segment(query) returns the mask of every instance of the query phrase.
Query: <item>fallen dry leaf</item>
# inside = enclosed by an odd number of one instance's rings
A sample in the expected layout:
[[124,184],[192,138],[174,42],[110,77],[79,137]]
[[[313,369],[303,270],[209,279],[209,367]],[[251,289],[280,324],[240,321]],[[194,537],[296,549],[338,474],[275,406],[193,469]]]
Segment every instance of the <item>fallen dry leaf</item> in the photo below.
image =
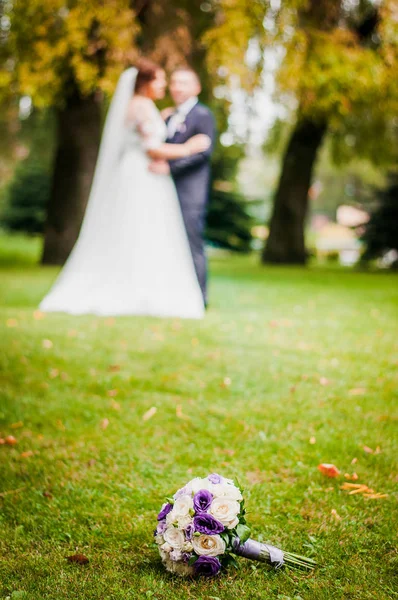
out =
[[121,369],[120,365],[115,364],[108,366],[108,371],[111,372],[117,372],[121,370]]
[[146,421],[153,417],[156,413],[157,412],[157,408],[156,407],[152,407],[143,415],[142,420],[145,421]]
[[6,326],[10,328],[19,326],[18,325],[18,321],[15,319],[11,318],[6,321]]
[[338,521],[339,521],[343,518],[337,513],[338,512],[334,509],[331,510],[331,515]]
[[358,479],[358,475],[354,472],[351,476],[349,473],[345,473],[344,476],[346,479],[351,480],[356,480]]
[[44,339],[42,342],[42,347],[46,349],[51,349],[53,347],[53,343],[52,341],[48,339]]
[[351,462],[352,465],[357,463],[358,461],[359,460],[355,457],[354,457]]
[[364,447],[363,445],[363,450],[367,453],[373,454],[374,453],[373,449],[365,445]]
[[66,557],[66,558],[68,561],[69,562],[78,564],[82,565],[90,563],[89,562],[89,560],[85,555],[81,554],[77,554],[70,556]]
[[339,488],[348,492],[349,495],[354,495],[361,494],[365,497],[369,499],[377,499],[384,498],[388,497],[388,494],[377,493],[371,488],[364,484],[355,484],[346,482]]
[[313,436],[312,436],[309,441],[310,444],[313,445],[316,443],[316,438]]
[[33,318],[36,320],[41,320],[45,318],[45,314],[39,310],[37,310],[33,312]]
[[21,421],[17,421],[19,422],[14,423],[10,426],[12,430],[13,429],[17,429],[23,427],[23,422]]
[[22,458],[26,458],[30,457],[34,455],[34,452],[31,450],[27,450],[29,451],[22,452],[20,456]]
[[49,491],[44,491],[43,494],[43,496],[50,499],[54,497],[53,496]]
[[108,390],[107,395],[110,397],[116,397],[118,393],[118,390],[116,389],[110,389],[112,390]]
[[18,443],[15,437],[11,435],[10,435],[5,438],[5,443],[12,446]]
[[182,405],[180,404],[176,406],[176,415],[178,418],[186,420],[190,418],[190,417],[186,416],[188,415],[183,414],[182,409]]
[[101,429],[105,430],[109,425],[109,420],[106,418],[104,418],[101,422],[100,426],[101,428]]
[[364,388],[354,388],[348,391],[349,395],[353,396],[362,395],[366,393],[366,389]]
[[49,372],[49,376],[52,380],[53,379],[59,376],[59,370],[55,368],[51,368]]
[[330,382],[327,378],[323,377],[321,377],[319,381],[320,384],[324,386],[328,385]]
[[340,472],[334,464],[325,463],[321,463],[323,464],[318,465],[318,469],[320,472],[328,477],[332,478],[337,477],[340,473]]

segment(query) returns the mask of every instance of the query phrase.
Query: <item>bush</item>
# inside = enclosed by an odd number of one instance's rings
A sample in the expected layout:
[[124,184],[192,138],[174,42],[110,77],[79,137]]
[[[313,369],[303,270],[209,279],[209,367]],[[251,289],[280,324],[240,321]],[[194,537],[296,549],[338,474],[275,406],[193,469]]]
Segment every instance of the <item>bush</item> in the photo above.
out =
[[1,220],[3,226],[9,230],[35,234],[43,232],[45,222],[47,205],[49,200],[51,180],[47,169],[28,158],[18,166],[6,193],[6,205]]
[[393,250],[398,251],[398,172],[394,172],[389,175],[387,188],[376,191],[378,203],[376,208],[372,213],[369,221],[366,225],[362,239],[366,245],[366,249],[362,260],[371,260],[380,257],[388,251]]
[[251,250],[251,245],[253,237],[251,231],[254,224],[254,221],[248,210],[249,203],[242,197],[239,194],[217,190],[213,190],[211,195],[207,219],[206,239],[210,242],[222,248],[228,249],[239,252],[247,252]]

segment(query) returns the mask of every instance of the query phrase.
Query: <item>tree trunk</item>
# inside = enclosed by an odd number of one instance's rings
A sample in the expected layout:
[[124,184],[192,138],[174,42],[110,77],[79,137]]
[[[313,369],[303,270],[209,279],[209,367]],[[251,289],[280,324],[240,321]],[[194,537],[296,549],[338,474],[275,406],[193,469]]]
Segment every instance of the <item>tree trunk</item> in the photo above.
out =
[[52,188],[48,209],[42,264],[64,264],[70,253],[78,237],[88,198],[97,157],[101,132],[101,105],[99,99],[94,96],[83,98],[76,94],[67,100],[65,107],[59,110],[57,114],[57,143]]
[[307,257],[304,234],[305,223],[308,207],[308,195],[313,169],[320,146],[327,129],[326,122],[317,123],[307,118],[298,121],[289,142],[284,158],[278,186],[275,198],[273,212],[270,225],[270,233],[262,254],[262,263],[299,264],[305,264]]

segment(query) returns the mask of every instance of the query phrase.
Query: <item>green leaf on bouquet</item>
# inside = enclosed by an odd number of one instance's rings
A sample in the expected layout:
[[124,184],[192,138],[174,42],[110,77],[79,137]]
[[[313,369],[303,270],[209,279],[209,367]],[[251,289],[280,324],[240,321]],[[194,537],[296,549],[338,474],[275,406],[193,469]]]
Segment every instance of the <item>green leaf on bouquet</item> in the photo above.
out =
[[166,497],[166,501],[170,504],[174,505],[175,501],[174,498]]
[[250,528],[245,525],[241,524],[239,524],[236,529],[237,534],[242,544],[246,542],[249,539],[251,532]]
[[191,566],[197,561],[199,557],[195,554],[193,554],[189,560],[188,562],[189,566]]
[[229,532],[225,531],[221,533],[220,536],[224,541],[227,546],[230,542],[230,538],[228,533]]

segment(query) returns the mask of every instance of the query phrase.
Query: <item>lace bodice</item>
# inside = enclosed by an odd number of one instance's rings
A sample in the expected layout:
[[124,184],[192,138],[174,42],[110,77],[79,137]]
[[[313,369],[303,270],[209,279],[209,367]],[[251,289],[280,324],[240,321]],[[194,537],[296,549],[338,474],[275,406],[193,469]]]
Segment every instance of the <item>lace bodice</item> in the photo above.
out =
[[126,123],[127,132],[126,139],[128,149],[134,147],[145,151],[159,146],[165,141],[167,134],[167,128],[162,118],[160,113],[155,105],[151,100],[146,100],[144,109],[137,111],[133,118],[130,114],[127,118]]

